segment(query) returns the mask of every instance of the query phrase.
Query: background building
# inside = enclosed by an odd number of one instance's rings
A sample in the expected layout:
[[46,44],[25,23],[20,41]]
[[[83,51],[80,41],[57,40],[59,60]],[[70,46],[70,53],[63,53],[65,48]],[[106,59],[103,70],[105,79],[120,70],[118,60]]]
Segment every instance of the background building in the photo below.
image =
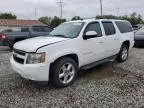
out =
[[12,29],[16,30],[21,27],[34,26],[47,26],[39,21],[35,20],[19,20],[5,19],[0,19],[0,32],[4,30],[14,30]]

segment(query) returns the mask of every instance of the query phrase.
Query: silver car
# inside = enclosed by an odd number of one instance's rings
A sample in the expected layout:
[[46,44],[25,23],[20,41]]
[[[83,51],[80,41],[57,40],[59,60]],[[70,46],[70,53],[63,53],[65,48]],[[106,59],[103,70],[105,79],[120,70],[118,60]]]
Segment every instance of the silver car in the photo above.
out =
[[144,46],[144,25],[142,28],[138,30],[135,34],[135,46]]

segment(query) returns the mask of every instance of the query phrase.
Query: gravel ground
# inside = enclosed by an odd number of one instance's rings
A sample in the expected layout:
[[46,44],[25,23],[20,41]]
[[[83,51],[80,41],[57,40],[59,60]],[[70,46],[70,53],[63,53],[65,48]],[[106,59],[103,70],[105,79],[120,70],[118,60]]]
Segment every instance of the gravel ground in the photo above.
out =
[[0,48],[0,108],[69,108],[73,107],[74,108],[107,108],[111,107],[118,108],[143,108],[144,106],[144,55],[144,48],[135,48],[131,51],[130,56],[127,62],[123,63],[110,63],[104,64],[95,68],[81,73],[75,83],[71,86],[66,88],[60,89],[55,88],[50,85],[51,84],[45,85],[36,82],[28,81],[22,78],[13,71],[10,66],[9,61],[11,54],[7,48],[3,51],[1,46]]

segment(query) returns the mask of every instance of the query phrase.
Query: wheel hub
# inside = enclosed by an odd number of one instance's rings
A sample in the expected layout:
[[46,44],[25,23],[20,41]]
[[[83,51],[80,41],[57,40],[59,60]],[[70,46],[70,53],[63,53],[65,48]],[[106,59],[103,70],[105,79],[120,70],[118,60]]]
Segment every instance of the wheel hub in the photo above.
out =
[[62,83],[66,84],[72,81],[74,77],[75,72],[75,68],[74,68],[73,64],[69,63],[67,63],[63,65],[60,70],[59,75],[59,79]]
[[122,58],[123,60],[127,59],[128,53],[127,49],[125,47],[122,52]]

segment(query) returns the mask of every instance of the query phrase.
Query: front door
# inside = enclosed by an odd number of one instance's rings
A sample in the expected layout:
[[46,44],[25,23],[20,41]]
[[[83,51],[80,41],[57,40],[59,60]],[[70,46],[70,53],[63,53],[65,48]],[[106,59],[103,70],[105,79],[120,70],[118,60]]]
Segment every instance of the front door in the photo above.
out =
[[80,50],[84,58],[83,57],[83,62],[87,64],[92,63],[96,61],[98,61],[102,59],[103,59],[105,54],[104,55],[105,50],[104,45],[104,36],[102,34],[101,28],[99,22],[93,22],[89,24],[88,25],[85,30],[84,33],[84,34],[89,31],[93,31],[97,32],[98,36],[94,38],[91,38],[86,40],[82,40],[82,46]]

